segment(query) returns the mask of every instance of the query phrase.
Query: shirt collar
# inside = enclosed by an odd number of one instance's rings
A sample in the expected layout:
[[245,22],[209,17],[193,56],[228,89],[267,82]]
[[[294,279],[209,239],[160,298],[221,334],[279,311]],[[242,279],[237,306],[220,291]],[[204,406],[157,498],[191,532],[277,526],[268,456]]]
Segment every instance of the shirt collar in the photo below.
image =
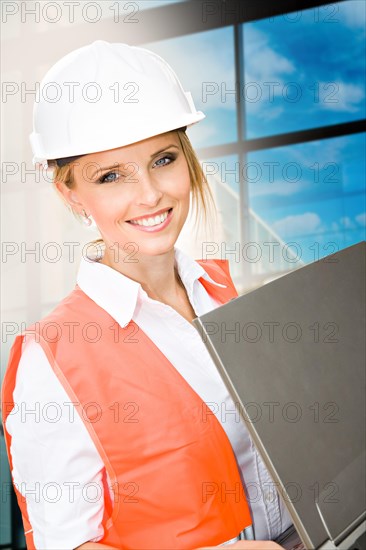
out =
[[226,288],[226,285],[218,283],[212,279],[201,265],[196,261],[186,254],[181,250],[175,247],[175,264],[178,270],[179,275],[182,281],[186,288],[190,285],[194,285],[192,284],[201,277],[219,287]]
[[[146,299],[146,294],[139,283],[126,276],[114,269],[98,262],[93,257],[83,256],[81,259],[77,276],[77,284],[86,295],[115,319],[122,328],[126,327],[133,317],[139,297],[142,300]],[[194,284],[198,279],[202,277],[208,281],[220,287],[227,287],[212,279],[200,264],[176,247],[174,247],[175,255],[175,263],[180,277],[186,289],[193,293]]]

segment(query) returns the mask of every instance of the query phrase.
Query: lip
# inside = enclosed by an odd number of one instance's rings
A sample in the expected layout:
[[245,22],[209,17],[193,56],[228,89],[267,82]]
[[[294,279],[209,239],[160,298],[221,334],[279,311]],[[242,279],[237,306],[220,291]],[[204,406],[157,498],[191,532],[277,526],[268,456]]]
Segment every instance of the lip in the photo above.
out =
[[[134,224],[127,222],[132,227],[137,229],[138,230],[148,232],[158,232],[164,230],[169,224],[172,218],[173,214],[173,208],[171,208],[169,213],[167,217],[164,222],[156,226],[146,226],[135,224]],[[132,220],[146,218],[146,216],[144,216],[140,218],[135,218]],[[166,209],[160,211],[160,213],[166,212],[168,210]],[[159,213],[154,214],[159,216]],[[148,217],[153,217],[153,215],[152,215]]]
[[130,220],[128,220],[128,222],[132,221],[136,221],[144,219],[147,219],[151,217],[154,217],[163,213],[164,213],[171,208],[169,208],[165,207],[165,208],[158,211],[154,213],[137,217],[133,218]]

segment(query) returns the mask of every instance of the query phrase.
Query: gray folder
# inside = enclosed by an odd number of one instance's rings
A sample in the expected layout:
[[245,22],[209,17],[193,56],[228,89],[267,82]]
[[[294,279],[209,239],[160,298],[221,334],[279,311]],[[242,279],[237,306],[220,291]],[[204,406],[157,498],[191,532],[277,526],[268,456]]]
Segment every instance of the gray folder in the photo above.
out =
[[365,528],[365,255],[366,243],[362,242],[287,274],[272,282],[233,300],[193,321],[214,360],[257,447],[285,501],[299,536],[307,548],[356,548],[354,541],[358,540],[358,549],[362,541],[360,537]]

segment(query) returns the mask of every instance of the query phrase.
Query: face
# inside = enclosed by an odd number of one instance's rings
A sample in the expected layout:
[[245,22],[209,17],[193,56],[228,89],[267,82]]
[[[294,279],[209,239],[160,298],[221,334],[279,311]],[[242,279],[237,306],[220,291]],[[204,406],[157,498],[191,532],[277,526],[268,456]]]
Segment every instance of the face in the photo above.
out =
[[74,209],[81,213],[83,208],[95,221],[106,245],[105,255],[113,259],[118,251],[125,257],[134,250],[139,257],[164,254],[172,249],[181,231],[188,214],[190,199],[190,180],[188,166],[176,132],[168,132],[124,147],[83,156],[75,161],[73,169],[74,188],[70,191],[64,184],[56,183],[59,189]]

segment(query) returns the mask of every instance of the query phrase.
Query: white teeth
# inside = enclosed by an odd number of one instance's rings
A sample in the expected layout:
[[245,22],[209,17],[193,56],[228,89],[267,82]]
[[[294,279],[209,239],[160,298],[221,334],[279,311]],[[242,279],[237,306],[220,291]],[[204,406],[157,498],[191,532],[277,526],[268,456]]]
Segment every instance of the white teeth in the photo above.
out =
[[168,211],[167,211],[162,214],[157,216],[133,221],[131,219],[131,223],[134,224],[146,226],[153,226],[158,225],[164,222],[166,219],[168,215]]

